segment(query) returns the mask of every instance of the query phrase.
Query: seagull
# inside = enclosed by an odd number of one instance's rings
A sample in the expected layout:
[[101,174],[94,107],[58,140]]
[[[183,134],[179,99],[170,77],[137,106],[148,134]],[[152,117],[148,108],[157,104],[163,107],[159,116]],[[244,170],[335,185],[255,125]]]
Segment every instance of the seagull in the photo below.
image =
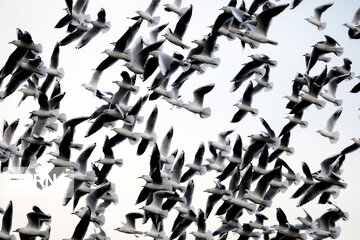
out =
[[[28,54],[29,50],[28,48],[21,47],[17,47],[10,55],[7,60],[5,64],[0,71],[0,87],[1,87],[3,80],[10,74],[15,70],[18,65],[19,62]],[[33,44],[33,41],[31,35],[27,32],[22,32],[18,27],[17,30],[18,41],[22,41],[26,44]]]
[[212,145],[216,149],[220,150],[220,154],[224,156],[226,156],[231,150],[231,146],[230,144],[227,140],[227,136],[233,132],[234,132],[233,128],[232,130],[225,131],[218,134],[218,141],[209,141],[209,144]]
[[224,196],[231,195],[232,192],[226,189],[226,188],[224,185],[217,181],[215,181],[215,185],[217,185],[213,188],[207,189],[203,192],[206,192],[211,194],[208,198],[206,204],[206,211],[205,218],[208,218],[215,204]]
[[253,116],[256,116],[258,113],[258,109],[254,108],[251,107],[252,102],[253,90],[253,85],[251,81],[250,81],[243,95],[243,99],[242,97],[241,102],[242,103],[238,102],[237,103],[233,105],[239,108],[239,109],[234,115],[231,121],[231,123],[235,123],[241,121],[246,115],[249,111]]
[[289,6],[289,4],[282,4],[284,5],[279,5],[265,10],[256,16],[257,25],[256,26],[253,30],[249,31],[248,31],[244,34],[249,38],[257,42],[262,43],[269,43],[275,45],[279,44],[278,43],[274,41],[267,38],[267,34],[272,18],[278,15],[279,14]]
[[191,112],[192,112],[199,115],[202,118],[206,118],[210,117],[211,113],[211,111],[210,107],[203,108],[203,102],[205,94],[209,93],[215,86],[215,84],[210,84],[201,87],[193,91],[193,102],[184,103],[182,106],[184,108]]
[[332,103],[336,106],[341,106],[343,101],[341,99],[337,99],[336,96],[336,92],[338,84],[342,82],[345,79],[349,79],[347,78],[351,77],[351,73],[347,73],[349,74],[344,74],[333,78],[329,81],[328,86],[328,91],[320,92],[319,95],[328,101]]
[[333,6],[334,3],[329,3],[327,4],[326,4],[319,6],[314,9],[314,16],[310,18],[305,18],[305,20],[306,20],[312,24],[318,27],[318,30],[324,30],[326,27],[326,23],[322,22],[321,21],[321,17],[324,11],[326,11],[329,7]]
[[67,5],[67,15],[66,15],[58,21],[58,22],[55,26],[55,28],[61,28],[67,25],[68,25],[68,31],[71,32],[75,26],[76,26],[82,23],[90,17],[87,14],[85,17],[85,12],[87,8],[89,1],[87,0],[77,0],[75,4],[73,6],[73,1],[65,1]]
[[266,207],[270,207],[272,204],[272,200],[268,200],[264,199],[265,192],[266,192],[270,184],[270,181],[281,171],[281,167],[277,167],[266,174],[260,178],[254,191],[254,192],[249,191],[251,190],[247,190],[246,194],[244,194],[244,198],[249,200],[255,203],[260,204]]
[[228,176],[230,176],[235,168],[241,164],[242,158],[242,140],[240,135],[237,135],[237,137],[235,143],[233,147],[233,155],[231,156],[225,156],[226,159],[229,160],[229,164],[227,165],[219,176],[216,177],[221,181],[225,180]]
[[177,23],[175,29],[173,33],[169,28],[169,33],[165,33],[164,36],[168,41],[184,49],[189,49],[190,47],[183,43],[182,40],[183,37],[190,21],[192,14],[192,5],[190,5],[190,6],[186,11],[181,17]]
[[28,62],[21,61],[19,65],[20,66],[15,72],[12,76],[7,85],[5,91],[1,92],[0,98],[4,99],[16,91],[17,88],[25,81],[35,74],[40,77],[44,77],[46,74],[46,70],[42,61],[40,57],[38,57],[33,59],[29,59]]
[[206,231],[206,218],[204,213],[200,208],[199,210],[197,222],[198,229],[196,230],[198,231],[194,231],[189,234],[192,234],[196,239],[200,240],[201,239],[209,240],[213,239],[212,234],[212,233],[210,230]]
[[359,39],[360,37],[360,28],[359,24],[360,20],[360,8],[358,8],[355,13],[351,22],[349,23],[345,23],[344,26],[345,26],[350,29],[348,31],[348,36],[352,39]]
[[33,209],[33,211],[26,214],[28,221],[27,225],[25,227],[19,228],[13,231],[19,233],[21,239],[34,239],[38,236],[44,239],[49,239],[50,231],[50,226],[48,226],[46,230],[41,230],[43,223],[47,223],[48,224],[51,220],[51,216],[41,211],[37,206],[33,206],[32,211]]
[[137,55],[132,55],[137,57],[132,58],[131,62],[127,62],[124,66],[125,66],[130,70],[135,73],[139,74],[143,74],[145,70],[145,65],[147,60],[150,53],[151,52],[156,50],[163,44],[165,40],[161,40],[161,41],[156,42],[139,51]]
[[60,48],[58,47],[60,46],[58,42],[55,46],[53,51],[51,57],[50,67],[46,69],[47,75],[40,89],[42,92],[46,93],[53,81],[55,77],[59,80],[61,80],[64,76],[64,69],[62,68],[58,68]]
[[201,63],[208,64],[213,67],[217,67],[220,63],[220,59],[218,58],[214,58],[212,57],[212,53],[215,51],[217,38],[217,34],[210,34],[206,40],[199,54],[196,54],[196,52],[193,52],[190,57],[192,59],[192,63],[196,63],[201,64]]
[[136,229],[135,224],[136,219],[142,218],[144,217],[142,213],[132,212],[125,215],[126,219],[126,223],[123,223],[123,226],[115,229],[114,230],[125,233],[130,234],[134,234],[137,238],[137,235],[142,235],[143,233],[143,232]]
[[84,213],[80,220],[76,226],[72,236],[70,240],[81,240],[84,238],[88,228],[90,221],[91,211],[89,207],[87,207],[87,209]]
[[202,165],[203,156],[205,151],[205,147],[203,143],[201,143],[195,155],[194,162],[191,164],[186,164],[187,167],[189,167],[188,171],[183,174],[180,180],[181,183],[186,181],[188,180],[197,173],[204,175],[206,172],[206,167]]
[[112,149],[109,145],[109,139],[106,135],[105,141],[103,145],[103,148],[104,158],[97,161],[97,163],[99,163],[103,164],[103,165],[97,177],[97,184],[102,184],[106,182],[106,179],[111,170],[114,164],[115,166],[121,167],[123,164],[123,160],[121,159],[116,159],[114,156],[113,150]]
[[289,142],[290,138],[290,131],[286,133],[285,133],[280,140],[280,144],[278,148],[273,152],[270,155],[268,159],[268,162],[271,162],[277,158],[284,152],[288,155],[290,155],[294,153],[294,148],[292,147],[288,147]]
[[147,121],[145,132],[142,134],[141,135],[141,140],[138,146],[137,153],[137,155],[141,155],[145,152],[147,147],[149,143],[153,143],[156,142],[157,138],[157,136],[155,132],[154,131],[155,124],[157,119],[158,111],[158,110],[157,106],[155,106],[149,117]]
[[289,121],[290,122],[286,124],[281,131],[279,135],[279,137],[280,137],[291,131],[296,125],[300,125],[301,128],[304,128],[308,126],[308,122],[303,120],[302,121],[303,111],[301,111],[296,113],[292,116],[289,116],[289,115],[284,118],[287,118]]
[[174,192],[161,190],[162,191],[157,191],[152,194],[153,195],[152,199],[153,199],[151,203],[140,208],[141,209],[147,212],[158,215],[162,218],[166,218],[168,214],[168,210],[163,210],[161,207],[162,203],[164,198],[167,198],[174,195]]
[[341,154],[344,155],[348,154],[354,151],[355,151],[360,148],[360,139],[353,138],[351,139],[355,142],[354,143],[348,146],[341,151]]
[[142,22],[142,20],[140,19],[127,29],[127,31],[113,44],[115,45],[113,49],[107,49],[103,52],[109,56],[101,62],[97,67],[95,70],[102,72],[106,69],[111,66],[120,59],[122,59],[128,62],[131,61],[131,57],[126,51],[129,44],[131,43],[139,29]]
[[91,41],[100,31],[104,33],[108,31],[110,28],[110,22],[106,22],[106,14],[105,9],[101,8],[97,15],[98,17],[96,21],[90,21],[90,23],[94,26],[90,29],[83,35],[78,44],[75,49],[79,49],[83,47]]
[[148,26],[156,25],[159,23],[160,19],[160,17],[154,17],[153,14],[157,8],[161,0],[151,0],[151,2],[147,9],[145,11],[141,11],[139,10],[135,12],[139,15],[136,17],[134,17],[130,19],[137,20],[141,18],[146,20],[147,22],[148,20]]
[[233,205],[228,209],[226,219],[229,220],[228,213],[235,212],[242,212],[243,207],[250,214],[252,214],[256,212],[256,205],[255,203],[251,203],[247,201],[246,195],[249,191],[252,180],[252,175],[253,173],[252,166],[250,163],[250,165],[245,172],[238,186],[237,185],[238,192],[236,198],[234,194],[234,196],[224,196],[222,199],[227,202]]
[[337,142],[337,141],[339,138],[339,133],[337,132],[333,132],[334,127],[336,123],[342,112],[342,108],[339,108],[338,110],[333,113],[330,117],[327,122],[326,127],[324,130],[317,130],[317,132],[321,134],[323,136],[329,138],[330,142],[333,143]]

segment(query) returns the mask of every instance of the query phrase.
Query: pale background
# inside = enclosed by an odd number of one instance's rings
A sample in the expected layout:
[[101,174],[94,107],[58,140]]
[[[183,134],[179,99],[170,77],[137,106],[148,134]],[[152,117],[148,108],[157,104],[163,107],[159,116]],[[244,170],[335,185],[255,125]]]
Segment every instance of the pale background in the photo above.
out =
[[[279,46],[261,45],[259,49],[241,48],[240,40],[228,41],[224,36],[217,39],[221,49],[214,55],[221,58],[220,66],[216,69],[208,68],[204,75],[193,74],[181,89],[182,99],[192,101],[192,90],[209,83],[215,83],[215,89],[205,97],[204,106],[211,106],[212,116],[207,119],[202,119],[198,116],[182,109],[172,109],[165,101],[160,99],[155,102],[147,102],[140,114],[147,118],[155,105],[160,109],[155,129],[159,142],[172,125],[174,129],[174,136],[170,152],[176,148],[185,151],[186,161],[191,163],[200,142],[207,144],[208,140],[216,140],[219,132],[231,129],[236,131],[229,136],[234,144],[237,133],[241,135],[244,143],[249,144],[248,135],[264,130],[258,118],[248,115],[239,123],[233,124],[229,123],[237,108],[232,105],[241,98],[247,82],[234,93],[228,92],[231,86],[230,81],[245,63],[249,61],[248,54],[263,53],[278,61],[278,66],[270,70],[270,81],[274,83],[274,89],[269,92],[262,92],[254,97],[253,106],[259,109],[259,116],[265,118],[277,134],[288,121],[284,118],[289,111],[285,108],[287,101],[283,96],[291,94],[291,81],[298,72],[305,72],[305,64],[302,55],[312,50],[310,46],[324,39],[323,34],[332,35],[344,48],[344,54],[340,57],[330,54],[331,60],[327,68],[342,65],[343,56],[353,60],[352,71],[360,75],[358,51],[360,40],[351,40],[347,35],[347,28],[341,25],[350,22],[354,13],[360,6],[357,0],[338,1],[323,14],[322,20],[327,22],[327,27],[323,32],[303,19],[313,15],[313,8],[330,1],[314,1],[306,0],[294,10],[287,9],[274,19],[268,33],[269,38],[279,42]],[[80,86],[90,81],[93,70],[105,57],[101,52],[112,47],[109,43],[117,40],[133,22],[125,18],[135,16],[135,10],[144,10],[150,1],[132,1],[98,0],[90,2],[87,12],[94,20],[98,11],[102,6],[106,11],[107,21],[111,22],[110,32],[96,36],[90,43],[80,50],[75,49],[77,41],[60,49],[59,65],[65,69],[65,76],[61,83],[66,95],[61,104],[60,112],[65,112],[68,119],[91,114],[102,102]],[[350,139],[354,137],[358,138],[360,133],[359,114],[359,96],[348,92],[359,81],[344,81],[338,88],[337,97],[343,99],[343,112],[335,128],[340,132],[340,140],[334,145],[314,131],[324,128],[328,118],[337,108],[329,103],[320,111],[312,106],[307,109],[302,118],[310,122],[308,128],[304,129],[297,127],[291,132],[290,146],[295,147],[295,154],[291,156],[282,155],[294,170],[301,173],[301,162],[306,161],[312,171],[318,170],[323,159],[340,151],[345,147],[353,143]],[[43,47],[42,59],[48,67],[54,45],[66,35],[65,30],[52,28],[64,14],[65,1],[27,0],[8,1],[0,0],[0,20],[1,24],[0,51],[0,65],[2,66],[15,47],[6,43],[16,38],[16,28],[29,31],[35,43],[41,43]],[[62,201],[69,179],[63,178],[50,187],[41,191],[30,185],[9,180],[9,174],[1,174],[0,179],[0,206],[5,208],[10,200],[14,202],[13,230],[26,225],[26,213],[30,211],[32,205],[38,205],[44,212],[52,214],[51,239],[70,238],[79,218],[70,214],[72,202],[66,207],[62,207]],[[112,230],[125,221],[125,214],[131,211],[138,211],[143,204],[133,205],[144,182],[137,177],[148,173],[150,148],[140,157],[135,155],[137,146],[132,146],[126,141],[114,148],[115,156],[124,160],[124,165],[120,168],[114,167],[107,179],[116,183],[119,204],[108,207],[106,214],[106,222],[103,228],[112,239],[134,239],[136,238]],[[343,229],[339,239],[356,239],[360,209],[356,199],[360,196],[358,174],[359,164],[359,150],[347,156],[343,168],[343,178],[349,185],[334,202],[351,215],[347,222],[336,222]],[[183,41],[194,47],[190,42],[195,39],[199,39],[210,31],[207,27],[215,21],[221,7],[229,1],[189,1],[183,0],[183,7],[193,4],[193,15]],[[38,104],[30,97],[18,108],[16,107],[22,95],[18,91],[0,103],[0,124],[5,118],[9,123],[20,117],[19,127],[15,133],[14,139],[18,138],[24,130],[23,126],[30,122],[28,113],[38,108]],[[298,187],[293,186],[284,194],[280,194],[275,198],[271,209],[266,209],[263,213],[269,217],[268,225],[276,224],[276,207],[282,207],[291,223],[297,223],[295,217],[305,215],[301,209],[296,207],[297,201],[288,199]],[[94,162],[103,156],[101,148],[106,135],[113,136],[111,129],[103,129],[87,139],[83,138],[90,124],[85,122],[76,131],[74,141],[84,143],[84,148],[96,141],[97,146],[88,162]],[[212,172],[202,176],[194,176],[195,190],[193,207],[205,209],[207,195],[203,190],[214,186],[213,181],[216,174]],[[117,86],[110,82],[120,79],[119,73],[126,68],[121,66],[123,62],[119,61],[104,72],[98,85],[101,90],[117,91]],[[174,13],[165,12],[162,5],[172,1],[162,1],[154,14],[161,16],[161,23],[170,22],[169,27],[174,28],[178,18]],[[319,216],[331,206],[317,206],[317,198],[303,207],[315,218]],[[141,88],[140,94],[131,97],[129,105],[134,104],[139,97],[144,95],[152,79],[143,83],[138,77],[137,83]],[[220,220],[213,215],[220,204],[217,204],[207,222],[207,228],[213,231],[220,225]],[[170,235],[170,229],[177,212],[173,210],[165,222],[166,233]],[[163,50],[169,54],[175,50],[186,55],[187,52],[166,42]],[[144,22],[137,36],[148,38],[149,27]],[[45,154],[39,161],[45,173],[51,166],[45,162],[51,157]],[[312,69],[311,74],[319,74],[325,63],[319,63]],[[136,132],[144,132],[145,122],[134,127]],[[240,223],[255,219],[253,215],[249,216],[245,213]],[[61,127],[56,134],[47,134],[44,138],[49,139],[62,134]],[[75,160],[80,152],[72,150],[72,160]],[[137,225],[144,231],[151,229],[149,223],[145,226]],[[188,233],[197,228],[194,224],[188,229]],[[179,70],[172,78],[173,81],[180,74]],[[205,157],[211,157],[207,147]],[[91,224],[87,236],[93,232]],[[84,206],[84,199],[77,206]],[[248,8],[252,1],[246,1]],[[233,240],[238,236],[230,234]],[[285,3],[290,1],[279,1]]]

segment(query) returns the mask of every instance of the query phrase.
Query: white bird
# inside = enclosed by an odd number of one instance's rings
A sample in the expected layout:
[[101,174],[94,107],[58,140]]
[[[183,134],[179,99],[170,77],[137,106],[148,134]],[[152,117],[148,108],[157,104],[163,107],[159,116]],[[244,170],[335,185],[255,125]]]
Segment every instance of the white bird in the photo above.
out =
[[151,0],[151,2],[147,9],[144,11],[137,10],[136,12],[139,16],[131,18],[131,19],[136,20],[140,19],[141,18],[146,20],[147,22],[148,20],[148,26],[151,26],[156,25],[159,23],[160,19],[160,17],[154,17],[153,15],[159,4],[161,0]]
[[352,21],[350,23],[346,23],[343,25],[349,28],[348,33],[349,37],[354,39],[358,39],[360,36],[360,24],[359,26],[360,18],[360,8],[358,8],[353,17]]
[[183,43],[182,40],[183,37],[190,21],[192,14],[192,5],[190,5],[190,6],[185,13],[179,20],[176,25],[174,32],[172,32],[169,28],[169,33],[164,34],[164,36],[167,40],[176,45],[179,46],[184,49],[189,49],[190,47]]
[[267,34],[272,18],[278,15],[279,14],[289,6],[289,4],[282,4],[284,5],[279,5],[265,10],[256,16],[256,20],[257,22],[256,27],[249,31],[245,32],[245,35],[249,38],[257,42],[262,43],[269,43],[275,45],[279,44],[278,43],[272,40],[268,39]]
[[182,105],[185,109],[199,115],[202,118],[206,118],[210,117],[211,113],[211,111],[210,107],[208,107],[204,108],[203,105],[204,95],[208,93],[214,88],[215,84],[208,84],[210,85],[206,85],[197,89],[193,92],[193,102],[189,102]]
[[232,118],[231,123],[235,123],[241,121],[249,111],[253,116],[256,116],[258,113],[258,109],[251,107],[253,94],[253,83],[250,81],[245,91],[241,100],[241,103],[240,101],[234,104],[234,106],[238,107],[239,109],[234,115]]
[[108,31],[110,28],[110,22],[106,22],[106,13],[104,9],[102,8],[101,8],[97,15],[98,17],[96,21],[88,21],[94,26],[90,29],[83,35],[78,44],[76,47],[77,49],[81,48],[87,44],[101,31],[104,33]]
[[142,235],[143,233],[143,232],[136,229],[135,224],[136,219],[142,218],[145,216],[141,213],[132,212],[125,215],[126,219],[126,223],[125,224],[124,222],[122,227],[118,227],[115,229],[114,230],[125,233],[130,234],[134,234],[137,238],[137,235]]
[[321,17],[324,11],[326,11],[329,7],[333,6],[334,3],[329,3],[327,4],[326,4],[319,6],[314,9],[314,16],[309,18],[305,18],[305,20],[306,20],[312,24],[318,27],[318,30],[323,30],[326,28],[326,24],[325,22],[321,22]]
[[321,134],[323,136],[329,138],[330,142],[333,143],[337,142],[339,138],[339,132],[334,132],[334,127],[336,123],[342,112],[342,108],[340,108],[335,112],[334,112],[328,120],[326,126],[327,127],[323,130],[317,130],[317,132]]
[[181,6],[182,0],[174,0],[174,3],[172,4],[169,3],[165,4],[164,3],[165,11],[169,12],[173,12],[177,14],[180,17],[186,12],[187,8],[185,7],[186,8],[181,8]]
[[351,77],[351,73],[347,73],[349,74],[343,74],[339,76],[333,78],[329,81],[328,85],[328,89],[327,91],[325,90],[319,93],[319,95],[328,101],[332,103],[336,106],[341,106],[343,101],[344,100],[338,99],[336,97],[336,92],[338,84],[342,82],[345,79],[347,79]]

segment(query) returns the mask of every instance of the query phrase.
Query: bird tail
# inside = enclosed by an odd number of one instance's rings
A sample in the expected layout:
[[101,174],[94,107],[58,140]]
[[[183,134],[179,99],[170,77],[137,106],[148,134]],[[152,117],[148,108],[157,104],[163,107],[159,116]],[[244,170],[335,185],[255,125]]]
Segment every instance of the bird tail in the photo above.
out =
[[335,102],[336,107],[337,106],[341,106],[343,102],[344,101],[340,99],[336,99]]
[[105,218],[104,215],[98,215],[100,216],[96,216],[96,218],[94,220],[94,225],[97,227],[103,226],[105,222]]
[[101,31],[103,33],[105,33],[109,31],[111,27],[111,23],[110,22],[106,22],[106,27],[102,28]]
[[88,173],[87,171],[87,175],[89,179],[89,181],[87,182],[94,183],[95,183],[96,179],[96,175],[94,171],[89,171]]
[[37,43],[39,44],[35,44],[35,48],[37,50],[32,52],[38,53],[42,53],[43,48],[41,43]]
[[295,185],[298,185],[301,181],[301,177],[300,173],[297,173],[295,177],[295,183],[294,181]]
[[335,227],[335,231],[330,233],[330,237],[334,239],[338,238],[341,232],[341,228],[338,226],[339,227]]
[[212,68],[216,68],[220,63],[220,58],[215,58],[214,61],[214,63],[210,65]]
[[330,143],[334,144],[335,143],[339,140],[339,132],[337,131],[333,133],[334,138],[330,138]]
[[129,138],[129,143],[132,145],[134,145],[139,141],[141,137],[141,133],[133,133],[133,138]]
[[324,30],[326,28],[327,24],[325,23],[320,23],[319,27],[318,25],[318,30]]
[[144,117],[142,116],[137,116],[136,119],[136,123],[140,124],[144,121]]
[[63,79],[64,75],[64,69],[65,68],[61,67],[57,70],[57,76],[58,80],[59,80]]
[[333,190],[335,191],[331,194],[334,199],[337,199],[339,195],[340,191],[341,190],[337,187],[336,186]]
[[308,125],[308,121],[303,121],[302,120],[303,124],[300,124],[301,129],[302,128],[306,128]]
[[273,88],[273,84],[271,81],[269,84],[269,87],[265,87],[264,91],[267,92],[268,92]]
[[318,104],[315,105],[317,109],[321,109],[325,107],[324,106],[326,105],[326,102],[322,100],[318,100]]
[[337,56],[341,56],[342,55],[344,50],[343,47],[338,47],[340,48],[336,48],[335,55]]
[[249,208],[245,208],[248,214],[250,215],[255,213],[256,211],[256,207],[258,206],[254,203],[250,203],[249,206]]
[[257,116],[258,114],[258,109],[254,108],[251,109],[251,113],[253,116]]
[[124,121],[124,124],[127,125],[133,125],[135,123],[135,119],[134,116],[131,115],[127,115]]
[[288,155],[288,156],[293,154],[294,152],[294,148],[293,147],[289,147],[287,151],[286,150],[286,155]]
[[207,118],[211,116],[211,111],[210,107],[208,107],[203,109],[202,108],[202,113],[200,115],[201,118]]

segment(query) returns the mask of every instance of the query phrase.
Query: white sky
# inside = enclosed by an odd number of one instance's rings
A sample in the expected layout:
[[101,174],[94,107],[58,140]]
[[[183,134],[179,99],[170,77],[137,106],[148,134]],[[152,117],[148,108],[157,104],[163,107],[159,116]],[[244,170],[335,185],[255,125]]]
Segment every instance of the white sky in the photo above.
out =
[[[322,20],[327,22],[327,27],[323,32],[303,19],[313,15],[313,8],[330,1],[314,1],[306,0],[294,10],[287,9],[274,19],[268,33],[269,38],[279,42],[279,46],[261,45],[259,49],[241,48],[240,40],[230,41],[224,37],[217,39],[221,49],[214,54],[222,59],[220,65],[217,69],[208,68],[203,75],[193,74],[180,90],[184,101],[192,101],[192,91],[201,86],[215,82],[215,89],[205,96],[204,106],[210,106],[212,110],[211,118],[203,119],[183,109],[174,109],[162,99],[146,103],[140,114],[147,118],[155,105],[160,109],[155,129],[160,142],[170,127],[174,126],[174,136],[170,151],[176,148],[185,151],[186,163],[191,163],[200,142],[204,142],[206,146],[205,158],[210,156],[207,146],[208,140],[216,140],[219,132],[235,128],[234,133],[229,136],[235,142],[236,134],[240,134],[245,144],[249,143],[248,135],[263,130],[259,117],[264,117],[277,134],[288,121],[285,117],[288,111],[285,107],[287,100],[282,97],[291,94],[291,81],[298,72],[305,72],[305,64],[302,55],[312,50],[310,46],[324,39],[323,34],[331,36],[344,48],[344,54],[340,57],[330,54],[331,60],[327,68],[342,65],[343,56],[352,60],[352,71],[359,75],[359,40],[350,40],[343,23],[350,22],[359,5],[357,0],[338,1],[322,15]],[[106,11],[107,21],[111,22],[110,32],[96,36],[88,45],[79,50],[75,49],[77,42],[60,48],[60,56],[59,65],[65,69],[65,76],[61,83],[62,89],[67,94],[61,103],[60,112],[65,112],[68,118],[90,115],[102,103],[80,85],[89,82],[94,69],[106,56],[100,52],[113,47],[109,43],[117,40],[133,22],[125,18],[135,16],[135,10],[145,10],[149,1],[140,0],[134,1],[98,0],[90,2],[87,12],[94,20],[98,11],[102,6]],[[343,112],[335,127],[340,133],[340,140],[334,145],[314,131],[324,128],[329,117],[337,108],[329,103],[320,111],[311,105],[302,118],[310,122],[306,129],[296,127],[291,133],[290,145],[296,149],[292,156],[281,155],[296,172],[301,172],[301,162],[306,161],[312,171],[318,170],[323,159],[340,151],[345,147],[353,143],[350,139],[354,137],[358,138],[360,133],[359,114],[359,96],[348,92],[359,81],[344,81],[338,88],[337,97],[343,99]],[[7,58],[16,47],[7,43],[16,38],[16,28],[29,31],[35,43],[41,43],[43,47],[42,59],[48,67],[54,45],[66,35],[65,29],[57,29],[53,27],[64,14],[65,1],[27,0],[9,1],[0,0],[0,19],[2,31],[0,39],[0,66],[3,66]],[[8,180],[9,174],[1,174],[0,179],[0,206],[5,208],[11,199],[14,204],[13,230],[26,225],[26,213],[30,211],[32,205],[38,205],[43,211],[52,215],[51,232],[51,239],[70,238],[79,219],[70,213],[72,202],[66,207],[62,207],[62,201],[67,185],[68,179],[62,179],[50,188],[40,191],[35,188]],[[124,165],[120,168],[114,167],[109,176],[109,180],[116,183],[119,202],[116,206],[110,206],[106,212],[106,222],[103,228],[112,239],[123,237],[127,239],[136,239],[129,236],[112,230],[125,221],[125,214],[131,211],[141,211],[134,204],[144,182],[137,177],[148,173],[151,147],[140,157],[135,155],[137,148],[126,141],[114,148],[115,156],[124,160]],[[242,64],[251,60],[247,56],[257,53],[263,53],[278,61],[278,67],[270,69],[270,81],[274,83],[273,91],[258,93],[253,100],[253,106],[259,109],[259,116],[255,117],[248,115],[239,123],[233,124],[229,123],[237,108],[232,105],[241,98],[248,82],[235,92],[230,94],[231,80],[241,68]],[[354,201],[360,194],[358,179],[359,160],[359,150],[347,156],[343,168],[343,178],[349,185],[334,202],[351,215],[348,222],[336,222],[342,227],[341,239],[355,239],[358,224],[356,220],[360,215],[360,207]],[[193,47],[192,40],[199,39],[211,30],[207,27],[215,21],[221,7],[229,1],[191,1],[183,0],[183,7],[193,4],[193,15],[183,41]],[[28,113],[38,108],[38,104],[32,99],[28,98],[20,107],[16,108],[22,94],[17,92],[0,103],[0,124],[5,118],[9,123],[20,117],[20,123],[14,137],[15,140],[22,134],[24,125],[30,122]],[[275,198],[271,209],[267,209],[263,212],[271,219],[268,224],[275,224],[276,206],[284,209],[291,223],[296,223],[295,217],[305,215],[300,208],[296,208],[297,200],[288,200],[297,188],[292,186],[285,194],[280,194]],[[97,146],[89,161],[94,162],[103,156],[101,149],[106,134],[113,137],[114,133],[109,129],[103,129],[87,139],[83,137],[91,124],[85,123],[76,130],[74,141],[84,143],[84,148],[96,141]],[[207,194],[202,191],[213,186],[216,174],[212,172],[202,176],[194,176],[195,192],[193,206],[204,210]],[[117,91],[117,86],[111,81],[120,79],[119,73],[126,69],[122,66],[123,62],[119,61],[103,73],[98,86],[100,90]],[[174,13],[165,12],[162,5],[171,1],[161,1],[155,15],[161,15],[161,23],[170,22],[169,27],[174,28],[178,18]],[[319,206],[316,199],[303,207],[316,219],[330,206]],[[129,105],[134,104],[138,98],[146,93],[152,78],[143,83],[138,77],[137,84],[142,88],[138,95],[131,97]],[[221,223],[213,214],[221,204],[217,204],[207,222],[208,229],[214,231]],[[163,50],[170,55],[174,50],[186,55],[187,52],[166,42]],[[148,38],[149,27],[144,22],[137,36]],[[168,235],[177,212],[173,212],[165,223]],[[51,157],[45,154],[39,161],[43,166],[43,170],[52,167],[45,162]],[[317,63],[310,74],[319,74],[325,63]],[[135,127],[135,132],[144,132],[145,122]],[[61,129],[54,135],[45,135],[46,140],[63,134]],[[72,150],[72,160],[75,160],[80,152]],[[246,212],[243,217],[244,221],[254,220],[254,216],[247,217]],[[150,229],[150,224],[138,227],[145,231]],[[179,69],[169,82],[172,82],[180,73]],[[93,233],[91,224],[87,235]],[[192,225],[187,232],[194,230],[196,226]],[[85,205],[83,199],[77,207]],[[246,1],[248,8],[251,1]],[[229,234],[235,239],[236,235]],[[3,86],[8,82],[6,78]],[[48,150],[55,151],[54,147]],[[285,3],[290,1],[279,1]]]

